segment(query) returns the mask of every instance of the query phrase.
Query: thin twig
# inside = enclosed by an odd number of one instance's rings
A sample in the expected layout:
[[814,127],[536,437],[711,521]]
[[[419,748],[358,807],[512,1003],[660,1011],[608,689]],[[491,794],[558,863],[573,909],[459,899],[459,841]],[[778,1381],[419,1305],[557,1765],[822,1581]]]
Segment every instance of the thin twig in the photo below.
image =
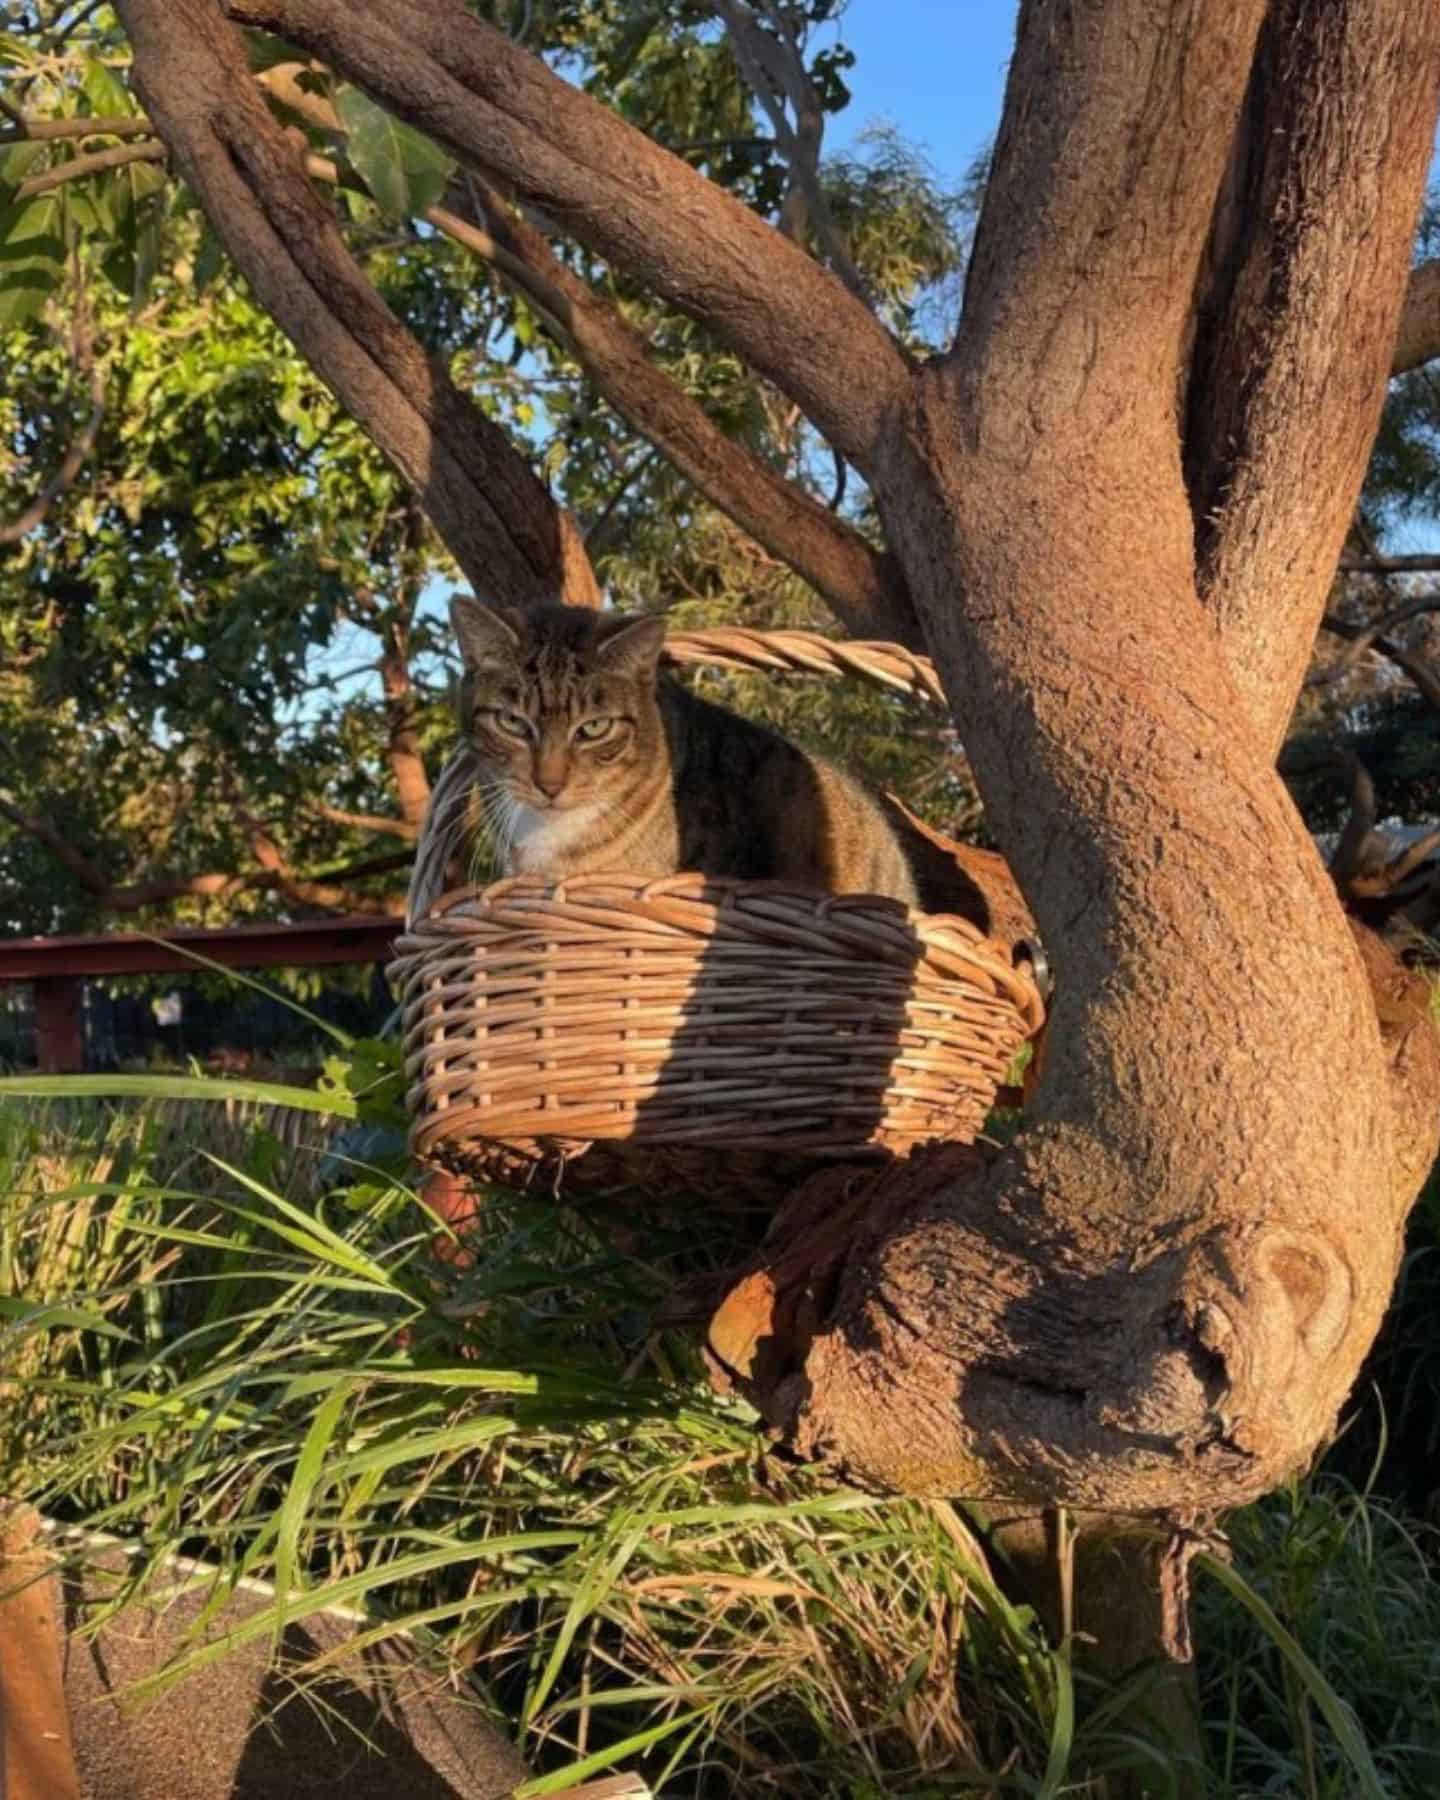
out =
[[156,135],[151,121],[143,115],[104,117],[43,119],[28,118],[6,104],[0,103],[0,108],[14,120],[15,130],[0,131],[0,145],[19,142],[82,139],[94,136],[138,137]]
[[20,183],[15,192],[15,200],[22,201],[50,191],[68,183],[139,161],[160,162],[168,158],[168,150],[164,142],[148,141],[138,144],[124,145],[74,158],[54,168]]
[[16,544],[43,523],[57,500],[71,488],[93,451],[105,411],[105,371],[95,360],[88,304],[83,284],[78,282],[72,329],[71,352],[74,375],[87,375],[90,409],[85,424],[69,443],[54,474],[28,506],[12,520],[0,524],[0,547]]
[[1352,573],[1385,574],[1418,572],[1427,573],[1440,572],[1440,553],[1418,553],[1402,555],[1386,556],[1372,554],[1358,557],[1350,555],[1342,556],[1339,567],[1342,572]]

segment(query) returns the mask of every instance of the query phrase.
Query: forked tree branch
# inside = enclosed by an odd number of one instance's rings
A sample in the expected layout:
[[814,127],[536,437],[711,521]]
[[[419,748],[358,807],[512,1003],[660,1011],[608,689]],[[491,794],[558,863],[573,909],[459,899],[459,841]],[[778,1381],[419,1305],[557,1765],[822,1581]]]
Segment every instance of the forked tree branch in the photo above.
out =
[[889,638],[915,646],[919,630],[899,566],[831,511],[728,436],[692,398],[651,361],[645,343],[614,308],[565,266],[536,228],[510,210],[498,194],[476,185],[484,219],[476,220],[463,194],[452,195],[452,205],[493,241],[497,271],[532,301],[578,358],[597,389],[682,475],[770,553],[781,558],[817,589],[852,635]]
[[1440,610],[1440,594],[1392,608],[1376,620],[1357,623],[1353,628],[1335,615],[1323,615],[1321,629],[1349,637],[1348,646],[1335,661],[1312,676],[1308,684],[1313,687],[1333,685],[1350,672],[1366,652],[1375,648],[1395,626]]
[[752,212],[599,103],[568,84],[457,0],[375,0],[360,9],[340,0],[225,0],[224,12],[241,23],[273,30],[354,81],[389,109],[554,218],[564,230],[703,323],[798,403],[833,444],[865,471],[881,430],[906,393],[909,361],[883,328],[839,281]]
[[238,34],[207,0],[120,0],[118,10],[134,50],[136,85],[222,242],[267,309],[417,493],[477,590],[520,604],[546,594],[596,601],[593,578],[577,533],[504,434],[465,397],[385,304],[346,249],[331,211],[310,188],[300,151],[289,141],[254,85]]
[[[427,222],[492,265],[511,287],[523,294],[558,341],[575,354],[600,393],[708,499],[817,589],[852,635],[889,638],[918,648],[919,628],[896,559],[875,549],[857,531],[727,435],[699,404],[651,361],[647,346],[616,309],[566,266],[541,233],[483,181],[469,176],[423,214]],[[344,129],[330,102],[298,85],[296,65],[281,64],[265,71],[259,79],[276,100],[316,128],[343,137]],[[336,164],[313,155],[306,160],[310,174],[332,182],[340,178]]]
[[1396,6],[1393,0],[1279,0],[1266,11],[1236,147],[1211,236],[1209,291],[1202,291],[1189,391],[1185,458],[1195,520],[1201,590],[1215,615],[1234,682],[1268,751],[1277,747],[1298,691],[1367,461],[1397,348],[1414,230],[1433,139],[1437,100],[1434,53],[1440,10],[1431,0]]

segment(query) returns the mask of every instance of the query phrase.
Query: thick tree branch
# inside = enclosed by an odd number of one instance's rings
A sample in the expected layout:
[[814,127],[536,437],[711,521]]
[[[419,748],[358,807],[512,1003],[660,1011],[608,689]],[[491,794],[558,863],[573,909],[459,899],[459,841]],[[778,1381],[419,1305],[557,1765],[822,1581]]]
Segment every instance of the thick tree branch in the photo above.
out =
[[[446,196],[447,205],[427,208],[425,220],[492,265],[532,306],[561,345],[573,351],[602,395],[713,503],[816,588],[853,636],[889,638],[918,648],[918,626],[895,559],[874,549],[860,534],[720,430],[697,403],[652,363],[643,338],[554,252],[541,231],[520,216],[485,182],[469,177]],[[259,77],[274,97],[308,123],[342,138],[344,129],[329,102],[298,85],[298,65],[281,64]],[[335,163],[310,155],[306,163],[311,174],[332,182],[340,177]]]
[[[1195,587],[1194,527],[1175,429],[1191,304],[1266,0],[1198,0],[1182,9],[1133,0],[1077,9],[1061,0],[1023,0],[1003,120],[954,355],[921,377],[914,415],[889,443],[873,478],[885,528],[906,570],[989,813],[1036,915],[1057,976],[1046,1064],[1025,1129],[993,1164],[950,1150],[878,1178],[818,1322],[761,1398],[791,1445],[884,1487],[1135,1508],[1230,1502],[1271,1485],[1329,1429],[1388,1295],[1405,1192],[1376,1006],[1327,877],[1240,705]],[[1363,137],[1388,103],[1384,84],[1350,97]],[[1267,929],[1257,930],[1238,896],[1264,891]],[[1358,67],[1388,67],[1367,46]]]
[[606,108],[569,85],[457,0],[375,0],[360,9],[338,0],[225,0],[229,17],[276,32],[308,50],[477,169],[505,183],[587,245],[702,322],[795,400],[833,443],[865,471],[878,434],[907,386],[908,362],[884,329],[837,280],[758,217]]
[[[816,500],[747,451],[709,418],[704,409],[651,362],[645,343],[623,318],[555,255],[540,231],[512,212],[493,191],[476,188],[485,216],[477,221],[465,195],[450,197],[464,225],[482,226],[491,243],[491,258],[502,275],[535,303],[579,360],[600,393],[708,499],[817,589],[852,635],[918,644],[918,627],[898,565]],[[453,230],[456,221],[450,212],[431,208],[433,221]],[[479,239],[461,238],[485,255]]]
[[1434,58],[1440,11],[1434,0],[1278,0],[1266,13],[1227,187],[1212,236],[1210,281],[1202,296],[1189,389],[1186,460],[1195,519],[1201,590],[1217,622],[1236,686],[1267,749],[1276,749],[1292,709],[1363,476],[1396,350],[1415,223],[1431,151],[1439,93]]
[[135,52],[135,83],[221,239],[265,306],[415,490],[477,590],[521,604],[547,593],[594,602],[597,592],[577,533],[503,434],[462,394],[381,300],[344,245],[332,213],[309,186],[300,153],[271,115],[251,78],[239,36],[206,0],[121,0],[119,11]]
[[1401,375],[1440,355],[1440,260],[1431,260],[1412,270],[1407,289],[1391,363],[1391,376]]

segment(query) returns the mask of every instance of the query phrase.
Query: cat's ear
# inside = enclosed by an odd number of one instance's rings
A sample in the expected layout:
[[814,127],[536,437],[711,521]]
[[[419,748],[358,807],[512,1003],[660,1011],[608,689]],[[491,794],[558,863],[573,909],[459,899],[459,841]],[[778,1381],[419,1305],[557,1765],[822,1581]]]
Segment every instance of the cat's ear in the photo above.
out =
[[450,612],[451,625],[460,647],[463,663],[467,669],[510,665],[515,662],[520,649],[520,641],[516,632],[499,613],[470,596],[456,595],[451,599]]
[[621,620],[600,640],[595,653],[597,662],[607,671],[637,679],[655,676],[666,635],[666,619],[660,615],[644,615],[639,617]]

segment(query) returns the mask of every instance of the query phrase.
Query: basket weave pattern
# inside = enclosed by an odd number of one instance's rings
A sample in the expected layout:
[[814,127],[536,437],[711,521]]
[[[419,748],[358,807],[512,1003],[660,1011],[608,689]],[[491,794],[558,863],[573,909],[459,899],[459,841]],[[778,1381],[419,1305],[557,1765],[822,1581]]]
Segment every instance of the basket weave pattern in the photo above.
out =
[[662,1165],[674,1178],[677,1152],[689,1151],[696,1171],[722,1177],[729,1156],[781,1176],[806,1161],[907,1150],[930,1139],[973,1139],[1018,1048],[1042,1021],[1039,997],[999,948],[964,920],[918,914],[881,897],[821,895],[773,883],[735,883],[688,875],[650,881],[618,875],[577,878],[553,886],[527,877],[442,897],[398,942],[391,973],[402,998],[413,1151],[419,1157],[493,1180],[560,1163],[596,1145],[589,1173],[616,1179]]

